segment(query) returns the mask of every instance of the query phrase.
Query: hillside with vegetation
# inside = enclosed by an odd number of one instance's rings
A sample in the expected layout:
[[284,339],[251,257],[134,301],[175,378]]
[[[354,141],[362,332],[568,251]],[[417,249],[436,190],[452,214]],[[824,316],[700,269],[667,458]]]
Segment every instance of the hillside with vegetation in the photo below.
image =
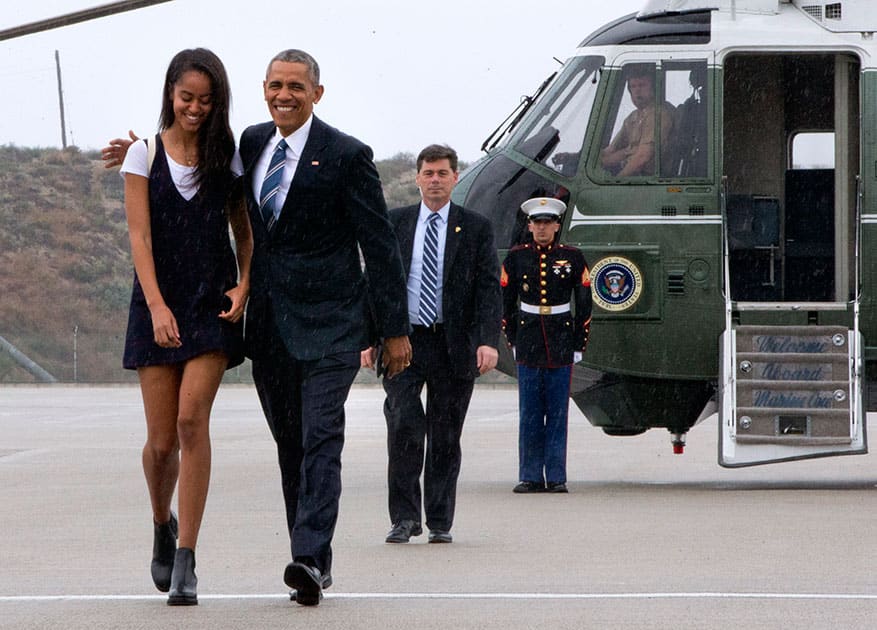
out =
[[[0,337],[61,382],[135,382],[135,374],[121,369],[121,357],[133,274],[123,204],[123,181],[117,169],[105,170],[97,152],[83,152],[74,147],[63,150],[0,146],[0,295]],[[410,204],[420,199],[414,183],[414,155],[403,153],[377,163],[389,207]],[[0,348],[0,383],[29,383],[38,380],[5,349]],[[227,376],[232,380],[249,380],[245,368]]]

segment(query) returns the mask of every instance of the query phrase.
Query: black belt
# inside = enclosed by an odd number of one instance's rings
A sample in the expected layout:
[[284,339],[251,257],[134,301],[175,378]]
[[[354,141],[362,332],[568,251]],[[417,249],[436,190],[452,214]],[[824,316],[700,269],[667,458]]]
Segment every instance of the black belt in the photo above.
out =
[[434,323],[428,326],[418,325],[412,325],[413,331],[416,332],[420,332],[431,333],[436,334],[443,331],[443,323]]

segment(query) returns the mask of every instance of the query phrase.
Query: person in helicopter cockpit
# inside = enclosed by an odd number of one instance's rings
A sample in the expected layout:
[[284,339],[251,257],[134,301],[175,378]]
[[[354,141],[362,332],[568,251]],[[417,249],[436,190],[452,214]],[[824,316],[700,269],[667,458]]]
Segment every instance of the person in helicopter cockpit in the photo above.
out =
[[[650,64],[642,64],[631,67],[627,79],[627,90],[636,109],[626,117],[620,130],[607,146],[602,149],[600,159],[602,167],[614,175],[622,177],[653,174],[655,170],[655,129],[657,117],[655,110],[654,67]],[[660,127],[662,144],[667,142],[673,129],[674,115],[674,106],[665,101],[661,108],[661,116]]]

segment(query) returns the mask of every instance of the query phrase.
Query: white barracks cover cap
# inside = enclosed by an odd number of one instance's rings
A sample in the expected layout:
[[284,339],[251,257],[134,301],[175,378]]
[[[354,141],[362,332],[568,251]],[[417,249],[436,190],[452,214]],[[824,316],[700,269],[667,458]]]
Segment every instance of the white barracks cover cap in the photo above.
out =
[[532,219],[540,217],[544,217],[557,219],[566,211],[566,204],[562,201],[556,198],[540,197],[528,199],[521,206],[521,210]]

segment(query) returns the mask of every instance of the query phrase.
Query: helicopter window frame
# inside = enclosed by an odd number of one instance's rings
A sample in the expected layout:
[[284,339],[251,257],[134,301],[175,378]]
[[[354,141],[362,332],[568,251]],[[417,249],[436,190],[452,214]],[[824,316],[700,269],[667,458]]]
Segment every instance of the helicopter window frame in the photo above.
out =
[[605,64],[605,57],[597,55],[586,55],[575,58],[555,80],[548,92],[541,97],[532,111],[521,126],[521,130],[510,139],[509,146],[522,156],[550,169],[564,177],[573,178],[578,171],[585,151],[587,133],[594,113],[601,82],[600,76]]
[[[609,185],[649,184],[664,183],[669,180],[704,181],[712,179],[712,166],[708,158],[712,149],[712,108],[710,82],[710,60],[706,55],[688,58],[671,59],[651,59],[635,58],[608,69],[610,76],[606,88],[605,103],[593,134],[591,153],[587,166],[588,175],[596,182]],[[654,134],[657,138],[650,173],[619,176],[601,165],[601,152],[607,148],[620,132],[624,122],[635,110],[627,87],[628,77],[644,66],[649,66],[653,79],[654,101],[666,103],[673,111],[668,111],[671,126],[666,138],[661,125],[667,116],[654,116]],[[698,123],[697,156],[698,167],[692,172],[679,166],[680,137],[680,109],[693,98],[702,106]],[[680,90],[681,81],[673,75],[686,72],[690,87],[683,100]],[[696,72],[701,86],[691,84]]]
[[512,153],[500,152],[485,159],[466,192],[462,204],[490,220],[494,230],[494,239],[499,249],[506,250],[528,240],[527,217],[520,209],[522,203],[531,197],[555,197],[568,204],[570,200],[570,190],[544,173],[542,168],[530,168],[522,163],[522,158]]

